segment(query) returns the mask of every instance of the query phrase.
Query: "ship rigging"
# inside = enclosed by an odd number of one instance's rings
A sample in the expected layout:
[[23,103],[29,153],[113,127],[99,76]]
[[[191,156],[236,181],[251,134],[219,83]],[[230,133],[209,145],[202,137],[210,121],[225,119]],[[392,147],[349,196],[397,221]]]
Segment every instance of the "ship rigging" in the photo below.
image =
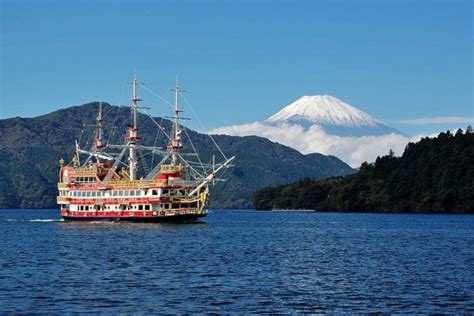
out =
[[[235,157],[227,158],[211,136],[212,142],[223,157],[223,161],[216,164],[214,154],[212,158],[212,163],[204,164],[190,138],[187,129],[181,126],[180,121],[186,119],[181,116],[182,110],[179,104],[182,91],[177,81],[174,90],[174,100],[171,132],[166,134],[166,128],[160,124],[146,111],[146,107],[139,106],[138,87],[139,83],[135,75],[132,81],[132,94],[130,110],[131,120],[122,144],[112,144],[104,139],[104,120],[102,103],[99,104],[94,143],[90,150],[81,148],[76,140],[76,154],[67,166],[62,159],[58,184],[59,194],[57,199],[61,209],[61,216],[66,220],[94,221],[99,220],[153,222],[166,221],[183,221],[194,220],[206,215],[209,195],[209,184],[219,180],[216,174],[230,167]],[[165,148],[153,146],[145,146],[140,144],[138,120],[139,109],[143,109],[166,138],[168,142]],[[144,151],[160,156],[161,160],[146,173],[139,171],[139,153]],[[184,145],[182,139],[183,130],[188,137],[188,141],[193,152],[183,152]],[[194,161],[186,157],[196,157]]]

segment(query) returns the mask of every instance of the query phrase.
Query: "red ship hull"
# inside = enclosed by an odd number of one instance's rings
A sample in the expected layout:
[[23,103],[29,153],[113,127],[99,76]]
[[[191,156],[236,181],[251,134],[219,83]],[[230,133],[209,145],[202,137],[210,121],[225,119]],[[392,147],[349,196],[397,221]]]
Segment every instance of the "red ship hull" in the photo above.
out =
[[97,216],[91,217],[62,216],[65,221],[71,221],[94,222],[98,221],[119,222],[147,223],[153,223],[166,222],[171,223],[188,222],[195,221],[200,218],[205,216],[205,214],[185,214],[181,215],[178,215],[162,217],[161,216],[153,217],[119,217],[121,216],[114,217],[107,217]]
[[155,212],[78,212],[68,212],[64,210],[61,210],[61,216],[66,221],[87,221],[92,222],[99,221],[122,222],[152,223],[163,222],[187,222],[196,220],[207,215],[206,211],[202,213],[185,212],[170,214]]

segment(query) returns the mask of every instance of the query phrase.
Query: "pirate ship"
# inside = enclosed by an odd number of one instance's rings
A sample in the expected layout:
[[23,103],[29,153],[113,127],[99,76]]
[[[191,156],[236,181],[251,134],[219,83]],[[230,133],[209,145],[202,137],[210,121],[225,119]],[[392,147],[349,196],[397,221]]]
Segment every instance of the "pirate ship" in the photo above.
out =
[[[139,143],[139,129],[137,123],[138,110],[144,107],[137,106],[141,100],[137,95],[138,82],[135,76],[132,82],[131,122],[126,133],[123,144],[110,144],[104,140],[104,121],[102,113],[102,104],[100,104],[95,126],[95,138],[93,146],[89,150],[81,149],[76,140],[76,153],[68,165],[61,159],[59,175],[57,202],[60,206],[60,215],[67,221],[104,221],[159,222],[163,221],[178,222],[195,220],[208,214],[206,208],[209,196],[209,184],[215,182],[220,171],[229,167],[234,157],[228,158],[220,151],[225,159],[217,165],[213,155],[211,163],[203,164],[197,153],[183,153],[182,130],[180,123],[182,111],[178,105],[181,91],[178,82],[174,90],[175,95],[173,123],[171,132],[167,134],[164,128],[153,120],[168,138],[167,148],[144,146]],[[161,156],[160,162],[147,174],[139,178],[138,173],[139,151],[149,151]],[[195,157],[200,164],[199,169],[194,162],[186,158],[188,154]]]

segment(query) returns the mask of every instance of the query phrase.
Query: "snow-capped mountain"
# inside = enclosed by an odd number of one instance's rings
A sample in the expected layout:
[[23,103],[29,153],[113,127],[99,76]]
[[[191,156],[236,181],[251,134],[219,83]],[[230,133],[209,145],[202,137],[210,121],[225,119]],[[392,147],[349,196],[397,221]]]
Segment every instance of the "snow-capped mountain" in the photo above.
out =
[[394,128],[384,125],[381,121],[333,96],[323,95],[304,96],[284,108],[264,121],[245,124],[221,127],[208,132],[212,134],[222,134],[238,136],[254,135],[261,136],[296,149],[305,154],[318,152],[323,154],[336,156],[354,167],[359,167],[363,161],[374,161],[376,157],[387,154],[391,148],[396,154],[401,154],[409,141],[417,141],[417,138],[410,138]]
[[327,133],[340,136],[378,136],[392,133],[401,134],[401,132],[385,125],[380,121],[368,114],[348,104],[333,96],[325,95],[316,95],[314,96],[304,96],[284,108],[264,121],[263,123],[276,126],[284,123],[300,125],[307,129],[314,125],[322,127]]

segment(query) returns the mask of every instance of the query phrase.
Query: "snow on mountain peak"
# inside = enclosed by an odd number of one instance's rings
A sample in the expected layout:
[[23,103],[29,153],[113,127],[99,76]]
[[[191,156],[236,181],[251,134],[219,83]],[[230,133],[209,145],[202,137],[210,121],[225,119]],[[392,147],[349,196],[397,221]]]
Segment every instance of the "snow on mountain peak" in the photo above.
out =
[[268,118],[265,122],[270,123],[291,122],[304,121],[319,125],[328,126],[359,127],[369,126],[373,127],[382,123],[368,114],[344,102],[333,96],[327,95],[319,95],[309,96],[307,95],[302,97]]

